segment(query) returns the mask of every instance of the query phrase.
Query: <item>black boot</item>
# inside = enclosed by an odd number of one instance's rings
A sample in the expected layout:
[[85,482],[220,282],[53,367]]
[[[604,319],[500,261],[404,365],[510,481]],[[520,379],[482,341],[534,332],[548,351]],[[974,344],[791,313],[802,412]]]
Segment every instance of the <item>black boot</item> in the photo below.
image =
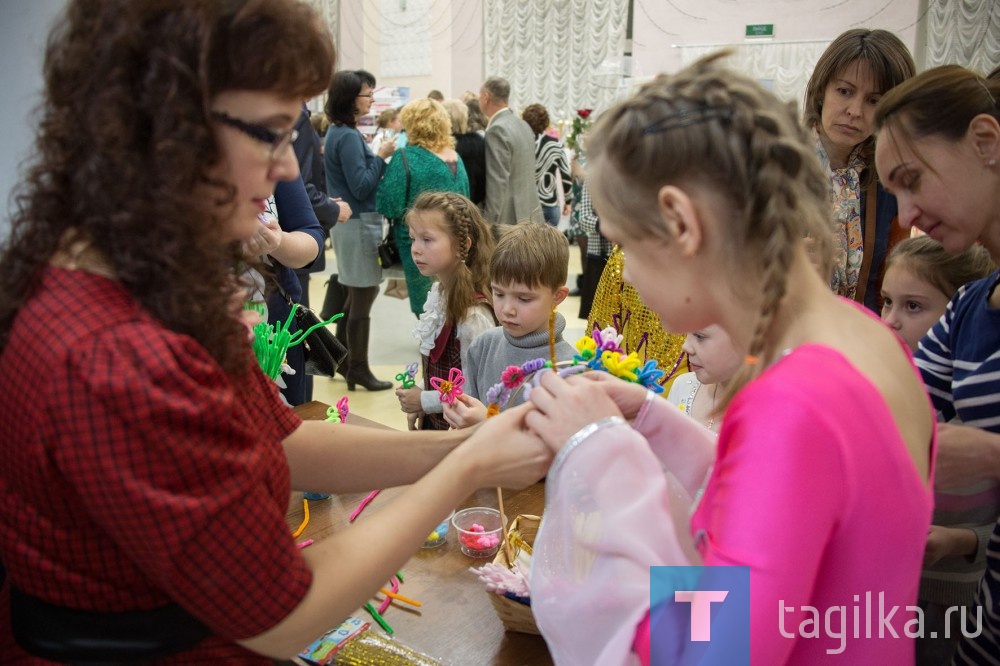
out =
[[379,380],[372,374],[368,362],[368,350],[371,319],[362,319],[348,320],[347,327],[348,347],[350,351],[350,366],[347,371],[346,378],[349,391],[355,391],[355,385],[359,384],[370,391],[388,390],[393,386],[392,382]]
[[334,315],[343,312],[345,307],[348,295],[348,289],[340,284],[338,278],[338,274],[332,274],[327,284],[327,288],[322,308],[320,312],[320,318],[325,321]]
[[344,316],[339,319],[334,323],[335,327],[335,337],[350,351],[345,359],[337,368],[336,373],[347,379],[350,369],[351,360],[350,347],[348,342],[347,325],[347,315],[345,312]]

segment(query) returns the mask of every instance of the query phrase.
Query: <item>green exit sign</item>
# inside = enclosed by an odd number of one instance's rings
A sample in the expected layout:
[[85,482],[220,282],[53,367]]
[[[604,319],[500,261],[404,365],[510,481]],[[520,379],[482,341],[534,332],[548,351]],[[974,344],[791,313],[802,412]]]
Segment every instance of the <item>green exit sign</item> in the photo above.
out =
[[774,37],[774,24],[747,24],[745,33],[746,37]]

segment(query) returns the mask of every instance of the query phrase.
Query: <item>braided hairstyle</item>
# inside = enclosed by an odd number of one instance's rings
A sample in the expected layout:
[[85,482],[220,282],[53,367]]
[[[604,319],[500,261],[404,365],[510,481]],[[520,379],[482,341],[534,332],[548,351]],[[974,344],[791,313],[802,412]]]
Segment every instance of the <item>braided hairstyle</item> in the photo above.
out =
[[723,255],[720,263],[731,276],[734,297],[761,301],[761,308],[748,351],[758,362],[745,364],[731,381],[721,404],[726,405],[740,388],[758,374],[775,354],[769,333],[786,291],[786,277],[797,247],[809,236],[821,274],[827,275],[832,254],[832,221],[828,195],[829,182],[793,106],[785,105],[751,79],[725,69],[719,62],[725,52],[704,58],[673,76],[661,75],[641,88],[638,93],[601,115],[588,140],[588,157],[600,177],[590,180],[595,197],[616,211],[623,233],[633,237],[656,237],[670,242],[672,236],[658,213],[657,194],[667,184],[710,191],[713,199],[727,210],[718,217],[727,225],[719,244]]
[[446,322],[455,325],[464,319],[469,307],[476,303],[477,297],[482,296],[491,304],[489,269],[494,247],[494,239],[491,230],[476,205],[463,195],[449,192],[425,192],[416,198],[407,216],[435,211],[442,215],[444,222],[444,231],[448,234],[460,260],[460,264],[452,274],[448,284],[442,284],[446,306]]

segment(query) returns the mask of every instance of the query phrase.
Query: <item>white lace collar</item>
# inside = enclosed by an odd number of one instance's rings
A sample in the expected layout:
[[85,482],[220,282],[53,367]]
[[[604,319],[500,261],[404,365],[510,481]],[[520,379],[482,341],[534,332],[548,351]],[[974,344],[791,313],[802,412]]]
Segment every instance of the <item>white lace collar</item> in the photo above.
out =
[[444,327],[446,321],[445,302],[441,295],[440,282],[435,282],[432,286],[425,303],[424,310],[413,330],[413,335],[419,342],[420,351],[422,355],[428,356],[433,348],[437,339]]

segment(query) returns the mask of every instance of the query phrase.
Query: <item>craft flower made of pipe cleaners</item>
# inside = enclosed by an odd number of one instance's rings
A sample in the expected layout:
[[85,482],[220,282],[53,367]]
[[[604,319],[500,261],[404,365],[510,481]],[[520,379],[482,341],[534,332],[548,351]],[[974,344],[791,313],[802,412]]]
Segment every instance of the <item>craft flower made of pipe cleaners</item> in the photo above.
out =
[[401,386],[404,390],[415,386],[415,377],[417,370],[417,363],[414,362],[407,365],[404,371],[396,375],[395,379],[401,382]]
[[593,338],[589,336],[584,336],[577,340],[575,345],[578,352],[574,357],[574,362],[579,363],[587,363],[596,357],[597,348],[597,344]]
[[638,382],[648,389],[656,393],[663,393],[664,387],[658,382],[666,374],[663,370],[659,368],[655,359],[650,359],[640,368],[636,372]]
[[466,380],[460,368],[450,368],[448,380],[436,377],[431,377],[430,382],[431,386],[439,392],[442,402],[449,404],[453,404],[458,397],[464,394],[462,388]]
[[524,381],[525,373],[521,366],[511,365],[504,370],[501,375],[501,381],[504,387],[510,389],[517,388]]
[[621,346],[624,336],[619,334],[614,327],[610,326],[600,331],[595,330],[592,336],[598,350],[602,352],[607,351],[613,351],[623,353]]
[[637,382],[639,377],[635,371],[643,364],[634,352],[627,355],[625,355],[617,351],[607,350],[602,353],[601,360],[603,364],[609,373],[617,377],[633,382]]
[[345,396],[338,401],[336,406],[331,406],[327,409],[325,421],[336,423],[345,423],[349,413],[348,398],[349,397]]

